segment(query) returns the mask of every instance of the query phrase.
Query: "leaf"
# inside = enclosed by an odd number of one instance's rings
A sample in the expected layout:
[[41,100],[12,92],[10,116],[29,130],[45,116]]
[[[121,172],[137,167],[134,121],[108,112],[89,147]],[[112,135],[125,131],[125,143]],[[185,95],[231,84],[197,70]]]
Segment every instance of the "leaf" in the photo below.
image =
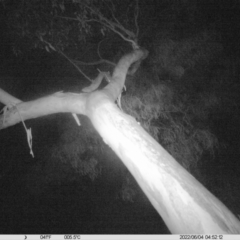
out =
[[102,35],[105,36],[105,33],[103,27],[101,30]]
[[46,51],[49,52],[50,52],[50,51],[48,47],[49,46],[45,46]]
[[60,3],[59,6],[63,13],[65,11],[65,7],[63,3]]
[[56,50],[50,43],[49,46],[53,51],[57,51]]

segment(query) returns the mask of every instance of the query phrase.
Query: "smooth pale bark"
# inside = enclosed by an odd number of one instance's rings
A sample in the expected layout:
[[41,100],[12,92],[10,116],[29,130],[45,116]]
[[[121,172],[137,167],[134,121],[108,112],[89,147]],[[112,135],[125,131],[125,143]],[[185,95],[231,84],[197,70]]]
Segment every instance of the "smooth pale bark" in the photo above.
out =
[[207,234],[212,233],[225,233],[240,233],[240,223],[236,217],[213,195],[189,173],[139,125],[135,119],[121,111],[112,103],[106,94],[99,92],[93,95],[87,109],[87,114],[91,120],[94,126],[103,138],[104,142],[109,145],[124,163],[136,180],[152,204],[161,216],[172,233],[203,233]]
[[213,195],[190,174],[139,125],[135,119],[118,109],[114,102],[119,95],[124,85],[125,79],[129,66],[133,63],[146,57],[147,53],[141,50],[138,50],[122,57],[115,69],[110,83],[102,90],[89,93],[74,94],[72,93],[56,93],[52,95],[29,102],[23,102],[0,90],[0,101],[8,106],[4,113],[0,118],[0,129],[13,125],[23,120],[60,112],[69,112],[87,115],[96,129],[102,137],[105,143],[109,145],[124,163],[138,183],[152,204],[161,216],[172,233],[191,233],[208,234],[213,233],[217,234],[226,233],[230,233],[235,234],[240,233],[240,223],[236,217]]
[[[20,100],[9,94],[2,89],[0,89],[0,102],[6,105],[4,112],[0,117],[0,129],[6,128],[10,126],[14,125],[21,121],[61,112],[68,112],[76,114],[81,114],[86,115],[86,112],[88,105],[89,100],[95,92],[91,93],[69,93],[58,92],[51,95],[34,100],[33,101],[23,102]],[[109,81],[112,81],[102,91],[108,95],[112,102],[114,102],[120,94],[124,85],[127,72],[130,65],[135,62],[145,58],[149,53],[145,50],[140,50],[140,49],[128,54],[123,56],[120,60],[115,69],[111,78]],[[103,78],[103,73],[100,73],[97,78]],[[95,85],[95,82],[92,83]]]
[[[79,114],[84,114],[85,116],[85,111],[86,101],[89,94],[83,93],[78,94],[72,93],[67,93],[59,92],[51,95],[34,100],[33,101],[23,102],[19,100],[19,103],[17,104],[11,102],[6,106],[7,108],[5,112],[0,117],[0,129],[6,128],[16,124],[23,120],[26,120],[36,118],[47,115],[57,113],[62,113],[67,112]],[[8,96],[9,94],[4,91],[5,90],[0,89],[0,101],[2,96]],[[6,100],[2,103],[7,102]],[[11,98],[6,98],[9,99]]]

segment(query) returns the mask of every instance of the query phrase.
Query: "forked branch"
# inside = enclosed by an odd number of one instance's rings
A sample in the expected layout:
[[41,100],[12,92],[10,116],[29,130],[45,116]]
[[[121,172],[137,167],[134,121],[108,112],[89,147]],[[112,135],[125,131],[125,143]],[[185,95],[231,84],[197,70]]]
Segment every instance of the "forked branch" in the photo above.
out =
[[107,18],[102,14],[100,10],[91,5],[84,4],[85,8],[89,11],[92,18],[84,21],[87,22],[97,22],[99,23],[108,29],[114,32],[120,36],[120,37],[126,41],[131,43],[134,50],[139,48],[137,41],[137,39],[139,31],[138,23],[137,22],[139,13],[139,9],[138,0],[136,2],[136,6],[134,14],[134,20],[136,28],[136,33],[127,29],[119,22],[114,13],[114,10],[108,6],[109,9],[112,16],[112,20],[111,20]]

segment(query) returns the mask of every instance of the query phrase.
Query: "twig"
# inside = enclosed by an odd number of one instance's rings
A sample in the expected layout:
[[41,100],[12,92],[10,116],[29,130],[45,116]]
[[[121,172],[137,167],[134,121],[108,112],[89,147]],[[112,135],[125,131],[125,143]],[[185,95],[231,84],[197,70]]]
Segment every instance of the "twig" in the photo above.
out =
[[[66,55],[58,48],[57,49],[50,43],[42,38],[41,34],[39,37],[38,35],[39,40],[43,42],[49,46],[52,50],[57,52],[64,56],[70,63],[74,65],[77,70],[88,80],[91,82],[93,81],[75,64],[73,60],[72,60]],[[47,47],[46,49],[48,51],[49,51]]]
[[68,61],[74,65],[77,69],[85,78],[91,82],[92,82],[92,79],[91,79],[77,66],[74,62],[74,60],[72,60],[67,56],[60,50],[58,48],[58,52],[64,56]]
[[76,60],[71,60],[74,62],[81,65],[91,65],[89,66],[93,65],[96,65],[104,63],[107,63],[115,67],[116,65],[116,64],[108,60],[102,59],[100,60],[99,60],[95,62],[84,62]]
[[136,37],[138,37],[139,31],[138,21],[139,11],[139,0],[136,0],[136,7],[134,13],[134,17],[136,29]]
[[[113,22],[110,20],[105,18],[101,13],[96,11],[94,8],[90,7],[87,5],[84,6],[94,15],[98,17],[98,19],[95,19],[93,18],[85,21],[88,22],[97,22],[103,25],[119,35],[122,38],[126,41],[130,42],[135,50],[139,48],[137,44],[133,39],[137,38],[136,37],[134,33],[130,31],[123,27],[123,25],[119,24],[119,22],[115,20],[117,22]],[[122,34],[124,33],[129,37],[126,37]],[[122,31],[123,33],[119,32]]]

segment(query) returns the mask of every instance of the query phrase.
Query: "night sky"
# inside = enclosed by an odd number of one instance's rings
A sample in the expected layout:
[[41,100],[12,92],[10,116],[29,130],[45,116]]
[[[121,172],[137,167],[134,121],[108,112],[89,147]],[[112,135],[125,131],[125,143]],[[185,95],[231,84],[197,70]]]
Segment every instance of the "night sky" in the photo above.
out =
[[[59,159],[53,155],[54,151],[70,145],[68,141],[77,141],[74,133],[79,130],[70,114],[58,114],[26,121],[26,125],[32,128],[34,159],[29,153],[25,132],[22,123],[0,131],[0,234],[78,234],[165,234],[170,233],[161,218],[135,183],[134,187],[138,195],[133,201],[125,201],[118,195],[124,181],[123,176],[128,173],[123,165],[105,145],[103,154],[100,150],[85,153],[84,157],[100,156],[103,171],[94,181],[87,175],[83,176],[69,166],[69,163],[63,160],[63,156]],[[215,66],[219,68],[213,73],[220,74],[223,67],[229,75],[227,81],[231,78],[231,87],[225,95],[233,97],[230,101],[223,100],[221,110],[213,111],[211,120],[208,126],[220,141],[220,150],[216,150],[212,161],[202,161],[200,172],[204,178],[202,182],[236,214],[240,214],[240,200],[239,187],[240,181],[239,144],[240,129],[239,96],[240,16],[239,1],[202,1],[196,5],[194,26],[184,18],[187,13],[181,10],[180,14],[172,13],[167,2],[155,0],[145,1],[140,0],[139,33],[139,43],[150,51],[150,58],[154,54],[157,34],[162,28],[166,34],[178,39],[187,39],[205,29],[219,33],[218,41],[222,48],[219,56],[225,60]],[[10,33],[6,11],[3,6],[0,6],[0,29],[2,29],[0,37],[0,87],[11,94],[24,101],[35,99],[62,90],[67,91],[78,92],[88,83],[80,73],[64,58],[55,52],[51,53],[41,49],[31,49],[26,46],[22,49],[26,51],[20,56],[15,56],[12,50],[15,42]],[[114,59],[119,52],[125,52],[129,49],[123,41],[113,37],[111,49],[102,43],[102,51],[104,56]],[[82,132],[87,139],[81,141],[87,145],[94,135],[100,139],[87,119],[83,118],[83,124],[89,133]],[[81,60],[96,61],[96,51],[90,48],[89,52]],[[96,76],[98,72],[97,68],[84,66],[84,70],[91,77]],[[146,60],[143,66],[149,71],[152,62]],[[221,191],[221,179],[225,179],[227,188]],[[173,30],[176,25],[174,34],[168,32],[168,25]],[[212,73],[212,69],[209,63],[206,72]],[[172,24],[167,23],[167,15]],[[101,143],[94,143],[93,146],[97,146]],[[98,43],[98,36],[94,39]],[[181,22],[181,26],[176,24]],[[202,75],[198,72],[198,77]]]

